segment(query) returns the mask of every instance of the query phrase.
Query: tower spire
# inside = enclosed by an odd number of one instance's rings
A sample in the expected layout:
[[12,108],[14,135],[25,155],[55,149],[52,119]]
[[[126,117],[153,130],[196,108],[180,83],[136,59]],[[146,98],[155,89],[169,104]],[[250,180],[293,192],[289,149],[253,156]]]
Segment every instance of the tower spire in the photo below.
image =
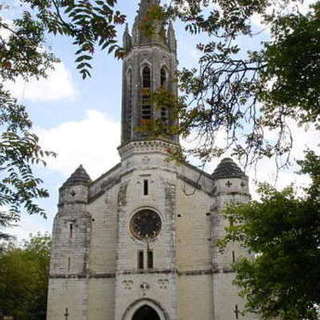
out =
[[123,45],[126,50],[126,54],[123,60],[122,115],[122,145],[132,141],[149,139],[151,137],[147,133],[140,129],[144,126],[155,123],[160,123],[164,128],[161,138],[174,143],[178,143],[178,136],[166,134],[165,129],[178,123],[174,118],[175,112],[167,105],[157,105],[152,100],[152,93],[160,89],[166,91],[172,96],[177,96],[176,71],[177,62],[176,53],[176,42],[174,29],[172,23],[166,29],[166,21],[160,18],[148,19],[149,9],[152,10],[154,5],[156,11],[160,4],[160,0],[140,0],[139,7],[132,31],[131,37],[127,25],[123,37]]
[[160,5],[160,0],[141,0],[139,6],[138,14],[141,15],[142,15],[151,7],[155,5]]
[[154,21],[150,21],[147,16],[149,11],[153,8],[160,8],[160,0],[140,0],[139,6],[133,27],[132,33],[133,35],[133,46],[142,45],[148,45],[154,43],[161,45],[166,45],[166,39],[164,24],[165,26],[165,21],[163,20],[154,19]]

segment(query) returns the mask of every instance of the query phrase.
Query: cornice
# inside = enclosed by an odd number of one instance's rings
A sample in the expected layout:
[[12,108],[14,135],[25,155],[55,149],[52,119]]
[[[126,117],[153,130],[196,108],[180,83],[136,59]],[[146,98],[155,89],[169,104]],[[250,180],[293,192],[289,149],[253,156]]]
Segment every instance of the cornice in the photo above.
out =
[[121,145],[118,149],[121,159],[123,160],[135,154],[152,153],[161,153],[166,155],[170,155],[173,151],[178,151],[180,147],[179,145],[175,143],[157,139],[158,140],[142,140],[132,141],[123,145]]

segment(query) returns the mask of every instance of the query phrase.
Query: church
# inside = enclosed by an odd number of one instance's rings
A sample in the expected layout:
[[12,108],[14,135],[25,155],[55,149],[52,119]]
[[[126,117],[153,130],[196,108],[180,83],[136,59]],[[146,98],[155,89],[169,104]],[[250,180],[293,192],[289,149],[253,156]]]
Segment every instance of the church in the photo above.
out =
[[213,173],[209,174],[187,163],[168,161],[169,152],[179,147],[179,136],[152,139],[143,132],[136,129],[142,121],[157,119],[169,124],[175,124],[169,108],[155,108],[152,104],[149,93],[162,87],[177,96],[177,85],[174,80],[177,66],[177,46],[173,25],[156,24],[153,35],[146,37],[139,27],[149,7],[160,0],[141,0],[131,34],[127,27],[122,40],[127,53],[123,60],[122,89],[122,134],[119,150],[121,162],[92,182],[82,165],[69,177],[59,190],[58,212],[54,221],[52,251],[50,267],[47,320],[216,320],[257,319],[252,315],[241,315],[245,301],[238,296],[238,289],[232,283],[235,275],[231,265],[239,256],[249,254],[235,243],[231,245],[221,254],[215,245],[215,241],[222,237],[227,223],[220,214],[223,207],[230,202],[246,202],[250,200],[248,177],[230,158],[223,159]]

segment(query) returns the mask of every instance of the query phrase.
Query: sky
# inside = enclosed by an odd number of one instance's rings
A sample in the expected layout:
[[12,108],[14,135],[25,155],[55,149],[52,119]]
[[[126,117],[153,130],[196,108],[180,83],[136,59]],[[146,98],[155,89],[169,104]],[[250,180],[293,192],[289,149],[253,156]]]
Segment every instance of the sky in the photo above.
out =
[[[53,218],[57,212],[58,190],[63,183],[81,163],[94,180],[120,161],[117,150],[120,143],[121,87],[122,62],[103,52],[97,52],[93,61],[92,79],[83,80],[75,67],[74,60],[74,54],[76,50],[72,45],[70,39],[49,36],[46,41],[46,46],[50,47],[61,60],[56,66],[54,71],[50,71],[47,79],[27,83],[19,79],[14,83],[7,83],[7,86],[17,98],[19,102],[27,106],[27,110],[33,122],[35,133],[39,136],[41,146],[45,149],[54,151],[58,154],[57,158],[47,159],[47,168],[35,168],[35,172],[44,180],[44,187],[48,189],[50,194],[50,198],[41,200],[40,203],[47,213],[47,219],[37,216],[31,216],[23,215],[19,225],[9,231],[20,240],[28,237],[29,233],[46,232],[51,232]],[[178,43],[178,52],[179,68],[195,66],[200,55],[195,48],[197,38],[185,33],[182,25],[175,23],[176,32]],[[302,159],[303,151],[307,147],[318,147],[319,135],[311,127],[307,129],[294,126],[294,148],[292,154],[292,159]],[[255,181],[266,181],[274,184],[277,174],[274,162],[269,160],[262,160],[256,168],[249,168],[246,173],[250,176],[252,195],[256,197],[255,186]],[[280,188],[292,183],[303,184],[308,182],[308,178],[294,174],[297,168],[280,171],[275,185]],[[127,14],[130,29],[138,6],[138,0],[118,0],[120,9]],[[255,17],[254,22],[258,31],[262,30],[260,41],[268,36],[268,31],[261,26],[259,17]],[[207,165],[205,170],[211,173],[221,159],[217,159]],[[250,43],[240,40],[240,45],[254,47],[257,43]],[[124,26],[119,28],[118,38],[121,39]],[[183,144],[194,143],[188,138]],[[14,11],[14,0],[8,0],[11,4]],[[305,1],[304,6],[308,5],[311,1]]]

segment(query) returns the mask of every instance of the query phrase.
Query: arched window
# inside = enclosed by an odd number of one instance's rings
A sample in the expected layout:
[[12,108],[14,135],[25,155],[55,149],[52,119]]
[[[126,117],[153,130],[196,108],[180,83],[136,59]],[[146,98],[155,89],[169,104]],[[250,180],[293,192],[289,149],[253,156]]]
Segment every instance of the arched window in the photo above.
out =
[[138,309],[134,314],[132,318],[132,320],[160,320],[160,318],[157,312],[151,307],[147,305],[144,305]]
[[141,99],[141,119],[144,120],[148,120],[152,119],[152,108],[150,98],[150,93],[149,91],[151,87],[151,71],[149,67],[148,66],[144,66],[142,70],[142,87],[143,87]]
[[160,73],[160,83],[162,87],[166,86],[167,79],[167,75],[166,71],[164,67],[162,67]]
[[149,67],[147,66],[146,65],[143,69],[142,73],[143,81],[143,88],[150,88],[151,86],[151,72]]
[[132,71],[131,68],[128,72],[127,79],[127,97],[128,101],[127,106],[127,133],[129,139],[131,135],[131,129],[132,111],[133,96],[132,91]]

